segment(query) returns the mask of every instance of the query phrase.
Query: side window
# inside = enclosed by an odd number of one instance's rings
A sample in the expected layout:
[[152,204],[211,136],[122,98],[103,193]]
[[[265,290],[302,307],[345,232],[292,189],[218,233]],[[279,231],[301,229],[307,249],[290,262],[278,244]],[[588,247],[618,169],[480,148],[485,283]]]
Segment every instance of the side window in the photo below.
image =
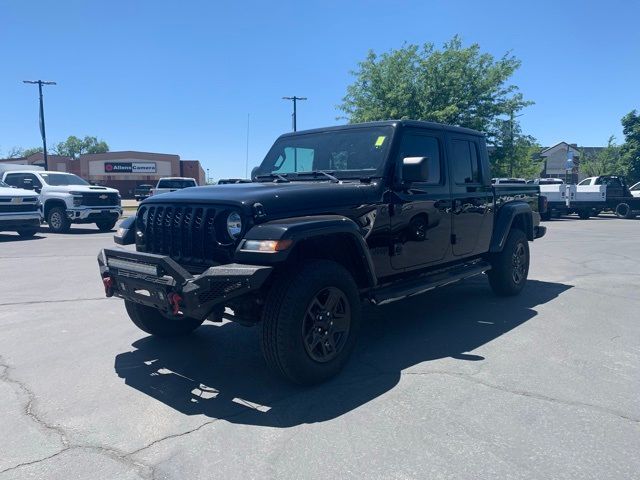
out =
[[454,182],[457,184],[474,184],[481,182],[477,147],[475,143],[467,140],[452,140],[452,156],[454,175]]
[[17,187],[21,187],[23,182],[22,181],[23,175],[21,174],[7,174],[4,181],[7,184],[11,186]]
[[24,174],[24,181],[30,182],[32,186],[39,188],[43,187],[41,183],[38,179],[34,174]]
[[286,147],[275,163],[273,169],[274,173],[291,173],[309,171],[313,170],[314,157],[315,151],[314,149],[295,147]]
[[402,138],[400,150],[398,157],[398,161],[402,161],[403,158],[410,157],[426,157],[429,159],[428,166],[429,179],[424,184],[438,185],[442,183],[441,164],[440,148],[438,139],[435,137],[414,133],[407,133]]

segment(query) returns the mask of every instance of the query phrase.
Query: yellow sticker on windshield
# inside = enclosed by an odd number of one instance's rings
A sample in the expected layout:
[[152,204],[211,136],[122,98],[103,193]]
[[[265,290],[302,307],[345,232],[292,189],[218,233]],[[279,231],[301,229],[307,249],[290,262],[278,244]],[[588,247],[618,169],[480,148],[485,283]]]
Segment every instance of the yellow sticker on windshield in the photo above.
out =
[[386,136],[379,136],[376,141],[374,146],[378,148],[382,146],[386,138]]

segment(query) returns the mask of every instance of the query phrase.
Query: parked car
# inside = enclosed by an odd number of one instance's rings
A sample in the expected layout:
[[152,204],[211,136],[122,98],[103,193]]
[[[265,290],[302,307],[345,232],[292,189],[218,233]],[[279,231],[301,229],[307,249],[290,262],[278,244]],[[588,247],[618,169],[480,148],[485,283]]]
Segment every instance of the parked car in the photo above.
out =
[[150,196],[153,186],[148,184],[141,184],[136,187],[134,193],[134,197],[137,201],[141,201]]
[[234,313],[228,318],[245,325],[262,325],[262,350],[268,365],[293,383],[309,384],[323,381],[338,373],[352,352],[361,326],[361,301],[366,300],[378,305],[396,301],[485,272],[496,295],[518,295],[526,284],[529,266],[529,241],[542,237],[547,229],[539,224],[539,188],[532,185],[492,185],[484,135],[474,130],[418,121],[386,121],[288,133],[278,138],[249,183],[210,186],[153,196],[141,202],[136,216],[126,220],[116,241],[122,244],[136,243],[136,251],[104,248],[97,257],[106,295],[123,298],[131,320],[143,331],[161,337],[174,337],[192,332],[206,320],[221,321],[227,307]]
[[53,171],[8,171],[3,174],[2,180],[6,183],[13,186],[34,191],[39,194],[41,216],[52,231],[59,233],[68,232],[72,223],[95,223],[100,231],[109,231],[114,227],[122,212],[120,196],[118,190],[101,186],[93,186],[83,179],[73,174]]
[[150,195],[156,195],[164,193],[167,193],[186,188],[199,186],[194,178],[182,177],[167,177],[159,179],[159,180],[155,188],[152,189]]
[[491,181],[492,184],[525,184],[527,183],[526,179],[522,178],[493,178]]
[[11,187],[0,180],[0,231],[14,231],[23,237],[33,237],[39,229],[40,223],[39,203],[38,196],[32,191]]
[[640,197],[640,182],[637,182],[637,183],[630,187],[629,189],[632,196],[636,197]]
[[536,185],[560,185],[565,183],[563,179],[557,178],[538,178],[536,179],[528,180],[527,183],[530,183]]

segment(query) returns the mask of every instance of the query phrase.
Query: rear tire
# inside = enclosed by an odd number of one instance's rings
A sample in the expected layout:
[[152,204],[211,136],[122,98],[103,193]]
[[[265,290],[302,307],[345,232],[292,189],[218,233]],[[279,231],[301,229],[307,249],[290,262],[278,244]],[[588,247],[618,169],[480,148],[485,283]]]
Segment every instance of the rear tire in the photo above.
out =
[[276,277],[267,298],[262,317],[262,348],[266,363],[274,371],[293,383],[308,385],[322,382],[334,376],[342,369],[355,347],[361,319],[361,303],[358,288],[350,272],[335,262],[324,260],[308,260],[297,269],[284,272]]
[[62,207],[54,207],[49,210],[47,217],[47,222],[50,230],[56,233],[67,233],[70,229],[71,224],[66,214],[66,210]]
[[590,211],[585,209],[583,210],[578,211],[579,218],[583,220],[589,219],[591,215]]
[[204,320],[199,320],[188,317],[183,317],[169,318],[157,309],[143,305],[125,299],[125,305],[127,313],[134,324],[143,331],[155,336],[165,338],[177,337],[189,334],[201,325]]
[[108,220],[106,221],[95,222],[97,227],[101,232],[105,232],[113,230],[117,222],[117,220],[111,221],[113,220]]
[[502,296],[513,296],[519,294],[526,284],[529,267],[529,247],[526,235],[522,230],[516,229],[512,229],[509,234],[503,250],[499,253],[494,255],[490,260],[492,267],[487,273],[490,285],[495,294]]
[[28,227],[30,228],[25,228],[17,230],[17,232],[21,237],[26,238],[31,238],[38,232],[38,228],[34,227]]

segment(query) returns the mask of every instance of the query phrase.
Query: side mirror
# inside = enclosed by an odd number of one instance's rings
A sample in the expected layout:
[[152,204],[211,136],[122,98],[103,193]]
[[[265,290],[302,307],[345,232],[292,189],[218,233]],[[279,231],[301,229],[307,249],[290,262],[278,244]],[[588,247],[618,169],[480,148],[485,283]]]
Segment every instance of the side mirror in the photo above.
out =
[[258,165],[251,170],[251,174],[250,179],[253,180],[259,168]]
[[403,182],[426,182],[429,178],[429,170],[428,165],[429,161],[429,157],[405,157],[402,162],[402,178]]

